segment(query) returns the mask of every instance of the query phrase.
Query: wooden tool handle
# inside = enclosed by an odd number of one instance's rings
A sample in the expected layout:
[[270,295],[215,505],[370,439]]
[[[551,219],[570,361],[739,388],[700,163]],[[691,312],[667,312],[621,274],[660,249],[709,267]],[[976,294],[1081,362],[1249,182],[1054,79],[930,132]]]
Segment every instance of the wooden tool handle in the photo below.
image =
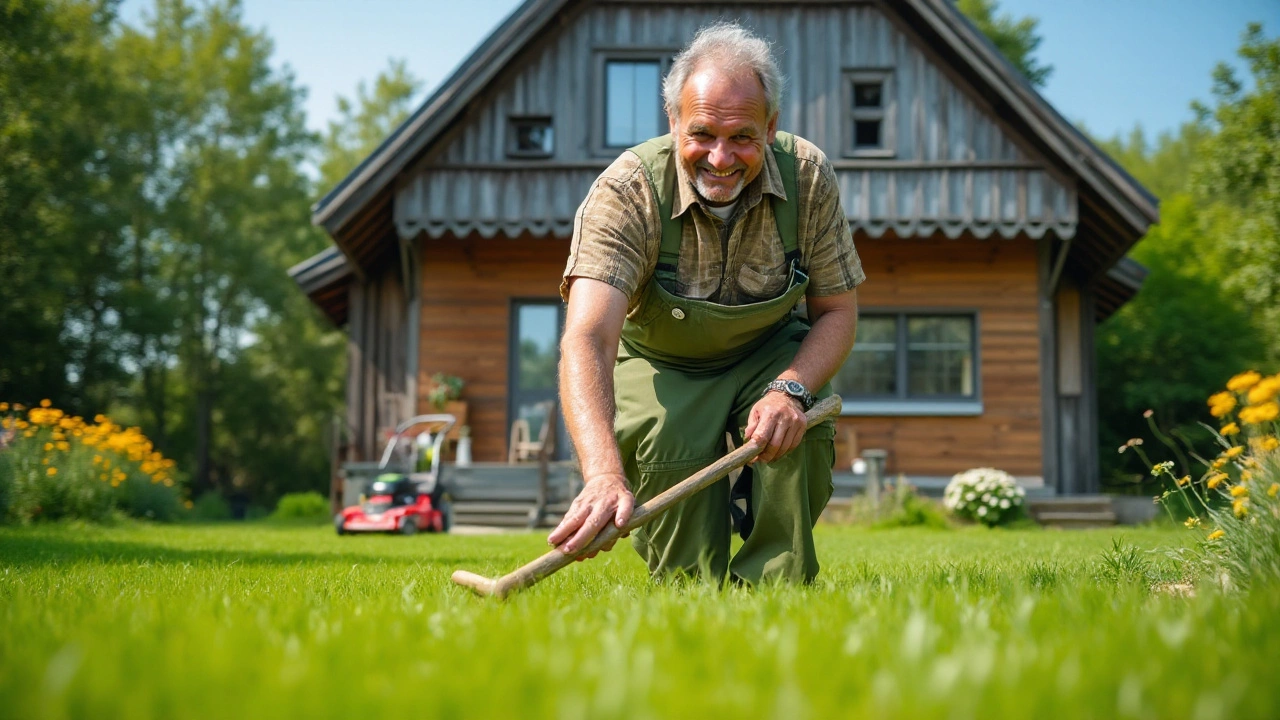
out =
[[[622,529],[611,523],[601,530],[590,543],[575,553],[567,554],[556,548],[507,575],[494,580],[461,570],[453,574],[452,581],[470,588],[482,595],[495,595],[501,599],[513,592],[526,588],[573,562],[579,557],[593,553],[622,535],[647,523],[677,503],[715,483],[736,469],[743,467],[765,449],[749,441],[712,464],[656,496],[635,509],[629,522]],[[814,405],[806,414],[806,430],[839,413],[842,405],[840,396],[833,395]]]

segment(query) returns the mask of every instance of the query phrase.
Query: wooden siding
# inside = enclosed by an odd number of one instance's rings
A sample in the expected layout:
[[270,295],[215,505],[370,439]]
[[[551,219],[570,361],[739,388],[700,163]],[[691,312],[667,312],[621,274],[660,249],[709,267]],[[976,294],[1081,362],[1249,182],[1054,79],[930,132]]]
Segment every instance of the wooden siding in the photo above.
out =
[[525,237],[517,239],[487,239],[474,236],[462,239],[450,237],[425,241],[419,251],[422,258],[418,412],[431,412],[425,394],[429,386],[427,379],[437,371],[459,376],[467,382],[462,396],[468,403],[468,418],[473,440],[472,450],[475,461],[505,461],[509,428],[507,414],[509,335],[512,299],[558,299],[560,278],[569,252],[568,240]]
[[993,466],[1021,477],[1041,477],[1041,413],[1035,243],[1027,240],[862,239],[856,242],[869,280],[859,289],[860,312],[869,313],[879,308],[916,309],[957,307],[977,310],[983,414],[971,417],[844,417],[839,424],[837,469],[847,470],[851,461],[843,428],[854,428],[860,449],[881,448],[889,450],[887,471],[915,476],[945,477],[972,467]]
[[[865,313],[878,308],[968,308],[978,310],[984,414],[978,417],[847,417],[840,425],[856,429],[861,447],[889,449],[889,471],[938,477],[981,465],[993,465],[1020,476],[1041,476],[1038,323],[1036,312],[1036,251],[1031,240],[858,239],[858,246],[869,280],[860,290],[860,304]],[[568,250],[568,240],[524,238],[518,241],[475,237],[426,240],[422,250],[422,292],[419,388],[433,372],[451,373],[466,379],[475,460],[499,461],[506,457],[507,422],[508,336],[512,299],[555,298]],[[841,432],[837,469],[847,469],[850,461]],[[427,411],[425,397],[418,395],[419,412]]]
[[[473,109],[399,182],[395,205],[396,226],[402,237],[456,235],[568,235],[575,210],[595,176],[618,152],[598,150],[602,84],[598,74],[601,52],[642,48],[671,54],[688,42],[696,28],[723,17],[736,17],[777,44],[782,71],[788,79],[779,126],[807,138],[825,150],[837,166],[845,209],[858,231],[877,238],[888,231],[900,236],[1042,236],[1047,230],[1066,238],[1075,232],[1077,204],[1075,186],[1018,141],[956,73],[940,65],[931,51],[875,4],[809,5],[803,7],[597,3],[567,18],[560,33],[532,46],[472,105]],[[844,71],[863,68],[892,69],[885,122],[892,127],[894,158],[843,158]],[[555,134],[554,156],[547,160],[510,161],[504,156],[509,115],[552,116]]]
[[348,361],[346,409],[349,441],[347,461],[370,461],[378,458],[385,440],[381,431],[393,428],[412,413],[408,398],[406,357],[408,348],[407,305],[399,274],[394,267],[389,267],[367,282],[352,281],[349,291]]

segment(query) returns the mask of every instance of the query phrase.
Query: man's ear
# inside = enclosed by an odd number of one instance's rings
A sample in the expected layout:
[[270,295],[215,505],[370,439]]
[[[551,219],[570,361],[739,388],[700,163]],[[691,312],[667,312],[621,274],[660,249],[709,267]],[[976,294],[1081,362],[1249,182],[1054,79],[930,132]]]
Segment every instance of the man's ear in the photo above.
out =
[[775,113],[769,120],[767,124],[767,144],[772,145],[775,141],[777,129],[778,113]]
[[670,133],[674,136],[677,132],[677,120],[675,116],[669,113],[667,114],[668,120]]

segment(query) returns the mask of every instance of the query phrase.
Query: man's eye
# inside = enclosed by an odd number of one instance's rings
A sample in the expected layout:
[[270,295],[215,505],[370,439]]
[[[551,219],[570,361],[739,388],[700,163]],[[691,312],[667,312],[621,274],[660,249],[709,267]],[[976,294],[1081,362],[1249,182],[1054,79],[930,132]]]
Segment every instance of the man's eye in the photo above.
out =
[[751,136],[744,134],[738,134],[733,137],[735,142],[744,143],[751,141]]
[[692,134],[694,138],[700,141],[705,141],[711,139],[710,133],[704,132],[696,132]]

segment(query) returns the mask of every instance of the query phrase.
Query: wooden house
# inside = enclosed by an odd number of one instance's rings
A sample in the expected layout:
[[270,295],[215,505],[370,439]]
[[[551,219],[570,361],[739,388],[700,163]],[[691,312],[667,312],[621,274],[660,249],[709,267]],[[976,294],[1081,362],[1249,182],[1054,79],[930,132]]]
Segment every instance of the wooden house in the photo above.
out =
[[1094,327],[1136,293],[1146,271],[1123,256],[1158,218],[1157,201],[1050,106],[947,0],[753,0],[735,3],[658,0],[528,0],[513,12],[377,150],[314,207],[313,221],[327,230],[335,247],[291,269],[291,275],[328,316],[350,333],[347,406],[352,460],[375,456],[378,430],[427,407],[428,380],[437,371],[463,377],[476,460],[504,460],[511,423],[553,394],[562,308],[557,292],[576,209],[596,176],[628,145],[666,131],[657,87],[673,56],[701,26],[720,19],[736,19],[773,42],[787,81],[779,126],[813,141],[827,153],[839,176],[843,201],[868,278],[859,293],[861,319],[857,344],[835,384],[846,401],[837,469],[848,470],[854,445],[888,450],[888,471],[915,479],[942,478],[973,466],[994,466],[1063,495],[1098,491]]

